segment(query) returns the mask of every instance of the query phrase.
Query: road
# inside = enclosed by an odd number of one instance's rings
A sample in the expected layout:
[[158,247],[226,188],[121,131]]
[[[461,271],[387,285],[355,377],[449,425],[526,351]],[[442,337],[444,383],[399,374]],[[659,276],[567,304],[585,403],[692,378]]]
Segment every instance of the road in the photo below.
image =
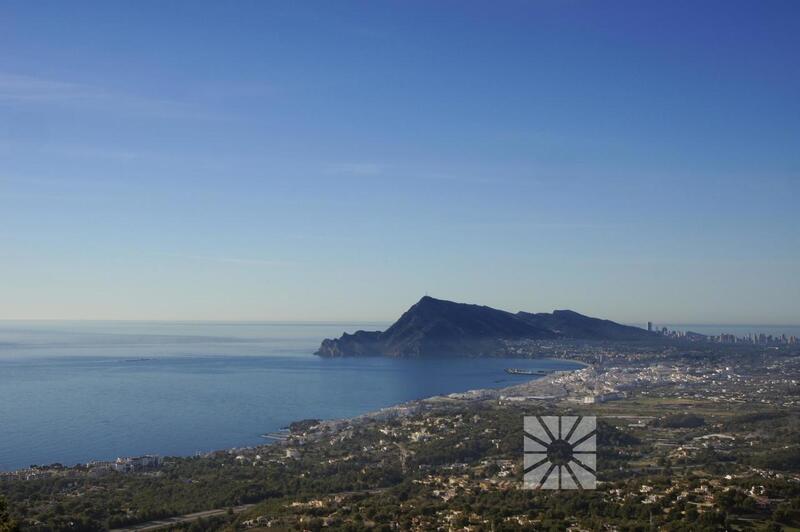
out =
[[[180,516],[171,517],[158,520],[150,521],[124,528],[112,529],[111,532],[137,532],[152,531],[178,524],[192,522],[204,518],[227,514],[228,508],[224,508],[193,513]],[[232,508],[234,514],[237,514],[255,506],[254,504],[237,506]]]
[[[229,508],[222,508],[160,519],[146,522],[123,528],[113,529],[109,532],[142,532],[153,531],[172,526],[177,524],[188,523],[204,518],[212,517],[226,514]],[[346,496],[364,494],[375,495],[386,491],[391,488],[386,487],[363,490],[339,492],[325,495],[326,496],[333,496],[337,495]],[[255,506],[257,504],[248,504],[237,506],[232,508],[234,514],[238,514]]]

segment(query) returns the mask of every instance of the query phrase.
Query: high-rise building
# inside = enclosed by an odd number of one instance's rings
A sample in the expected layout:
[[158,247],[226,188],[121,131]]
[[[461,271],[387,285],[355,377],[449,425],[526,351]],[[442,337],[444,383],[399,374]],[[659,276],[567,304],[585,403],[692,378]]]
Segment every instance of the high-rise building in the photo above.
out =
[[653,328],[652,330],[653,325],[651,321],[648,321],[647,324],[647,328],[648,332],[652,332]]

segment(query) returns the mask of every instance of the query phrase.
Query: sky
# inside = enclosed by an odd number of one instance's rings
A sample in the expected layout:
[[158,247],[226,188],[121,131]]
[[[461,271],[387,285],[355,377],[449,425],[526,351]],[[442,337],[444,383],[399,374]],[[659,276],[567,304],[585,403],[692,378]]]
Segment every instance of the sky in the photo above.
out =
[[424,294],[510,310],[547,311],[566,308],[623,322],[799,324],[800,317],[800,3],[793,1],[448,1],[32,2],[11,0],[0,3],[0,319],[392,320]]

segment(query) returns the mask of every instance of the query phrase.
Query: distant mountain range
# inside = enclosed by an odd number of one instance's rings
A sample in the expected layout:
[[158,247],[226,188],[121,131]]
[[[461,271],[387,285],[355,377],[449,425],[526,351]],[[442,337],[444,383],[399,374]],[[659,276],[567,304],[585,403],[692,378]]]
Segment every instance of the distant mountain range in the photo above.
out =
[[641,328],[623,325],[611,321],[585,316],[571,310],[557,310],[552,313],[536,313],[520,312],[516,314],[484,306],[447,301],[425,296],[408,310],[386,331],[358,331],[353,334],[343,334],[340,338],[324,340],[316,354],[326,357],[363,356],[386,356],[402,358],[448,356],[502,356],[504,341],[527,339],[535,340],[562,339],[629,341],[653,339],[656,335]]

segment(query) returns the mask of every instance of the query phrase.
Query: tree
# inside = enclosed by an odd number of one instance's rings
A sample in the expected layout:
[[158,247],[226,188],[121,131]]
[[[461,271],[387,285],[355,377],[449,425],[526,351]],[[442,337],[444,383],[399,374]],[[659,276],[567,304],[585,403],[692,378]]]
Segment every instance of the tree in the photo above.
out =
[[0,496],[0,532],[17,532],[19,528],[18,524],[11,518],[8,506],[4,497]]

